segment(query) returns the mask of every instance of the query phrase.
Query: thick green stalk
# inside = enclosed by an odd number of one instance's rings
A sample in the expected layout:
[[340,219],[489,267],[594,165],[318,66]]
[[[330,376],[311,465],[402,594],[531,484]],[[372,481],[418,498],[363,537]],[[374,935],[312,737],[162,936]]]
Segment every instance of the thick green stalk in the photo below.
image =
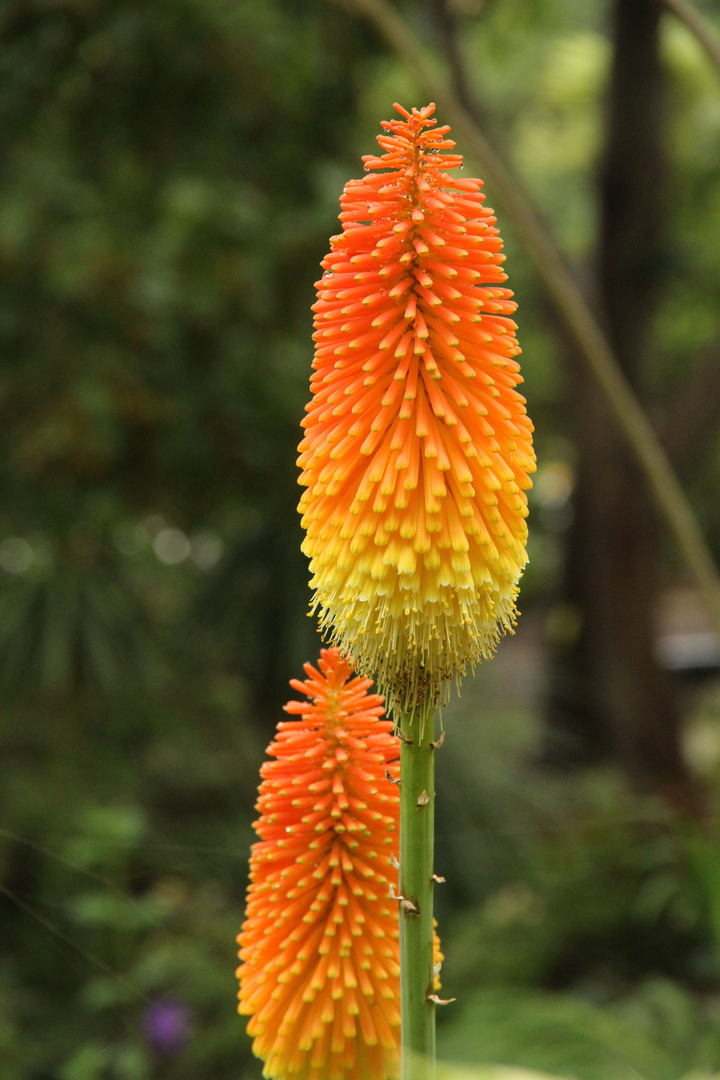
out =
[[435,1003],[428,998],[433,992],[433,891],[434,821],[434,709],[402,714],[400,721],[401,749],[400,790],[400,928],[402,1080],[435,1080]]

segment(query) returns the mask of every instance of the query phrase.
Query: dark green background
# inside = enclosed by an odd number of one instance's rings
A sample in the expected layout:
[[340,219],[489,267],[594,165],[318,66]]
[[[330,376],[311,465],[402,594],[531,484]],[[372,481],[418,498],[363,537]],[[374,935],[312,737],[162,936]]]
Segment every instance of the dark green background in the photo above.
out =
[[[313,284],[337,221],[338,197],[397,101],[424,105],[423,93],[366,24],[321,0],[6,0],[0,7],[0,1070],[1,1080],[252,1080],[261,1074],[235,1010],[235,935],[241,923],[258,767],[294,675],[318,654],[297,516],[296,448],[310,370]],[[531,565],[524,581],[520,630],[446,711],[447,737],[439,764],[438,871],[449,879],[438,905],[448,994],[459,998],[441,1017],[440,1050],[445,1058],[533,1066],[584,1080],[675,1080],[694,1069],[720,1070],[720,873],[715,841],[720,695],[716,681],[678,682],[678,729],[685,752],[680,796],[629,766],[616,746],[551,769],[543,720],[549,654],[576,617],[561,595],[578,453],[572,421],[574,375],[581,361],[563,335],[511,221],[501,217],[541,470],[531,500]],[[479,111],[584,281],[591,275],[602,226],[597,188],[612,49],[610,4],[588,0],[467,0],[404,6],[430,52],[453,21]],[[660,30],[666,89],[662,134],[667,160],[650,357],[641,381],[653,419],[667,421],[690,379],[712,397],[712,349],[720,334],[720,78],[686,30],[665,16]],[[705,533],[720,553],[720,437],[712,414],[684,472]],[[163,1056],[149,1045],[143,1024],[148,1008],[160,1001],[183,1003],[192,1019],[183,1047]],[[664,539],[659,567],[663,596],[688,586],[677,553]]]

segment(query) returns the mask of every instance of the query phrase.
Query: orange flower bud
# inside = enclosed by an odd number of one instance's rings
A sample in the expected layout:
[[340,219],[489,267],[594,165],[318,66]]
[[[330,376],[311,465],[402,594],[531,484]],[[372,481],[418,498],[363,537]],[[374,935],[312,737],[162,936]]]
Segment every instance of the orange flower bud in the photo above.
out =
[[390,858],[398,851],[398,788],[385,775],[397,779],[399,747],[390,721],[383,719],[382,697],[368,693],[369,680],[351,677],[351,667],[334,649],[322,651],[318,670],[306,664],[307,681],[290,684],[311,699],[310,703],[290,702],[285,709],[299,718],[278,724],[278,735],[267,751],[274,760],[263,765],[256,828],[261,841],[253,846],[246,921],[240,935],[240,1012],[253,1016],[248,1025],[255,1053],[266,1061],[265,1077],[316,1080],[383,1080],[397,1071],[400,1013],[398,947],[398,905],[390,896],[390,884],[397,879]]
[[[337,649],[322,650],[318,670],[307,663],[305,681],[292,680],[293,688],[308,696],[310,702],[289,702],[285,710],[298,718],[278,724],[278,734],[267,750],[272,760],[262,766],[256,830],[261,840],[253,846],[246,918],[240,934],[239,1012],[251,1016],[248,1026],[255,1053],[266,1061],[263,1076],[279,1080],[392,1080],[399,1075],[400,1009],[398,900],[391,895],[391,885],[396,887],[399,825],[399,741],[389,720],[383,718],[382,698],[369,692],[370,680],[356,677]],[[443,960],[435,938],[435,961]]]

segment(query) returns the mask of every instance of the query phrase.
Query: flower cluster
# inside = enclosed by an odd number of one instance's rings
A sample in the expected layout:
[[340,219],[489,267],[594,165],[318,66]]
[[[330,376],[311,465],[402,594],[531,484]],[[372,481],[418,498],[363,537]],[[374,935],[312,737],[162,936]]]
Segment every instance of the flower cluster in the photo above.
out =
[[316,353],[300,454],[304,540],[322,626],[333,627],[333,639],[365,674],[376,674],[393,710],[436,701],[451,677],[493,652],[499,636],[514,625],[518,581],[526,561],[526,490],[534,464],[530,422],[516,384],[521,383],[511,293],[504,285],[502,245],[491,209],[484,206],[480,180],[448,175],[463,163],[444,127],[435,128],[434,105],[409,112],[395,105],[403,119],[387,122],[378,141],[385,154],[363,158],[369,174],[346,185],[341,200],[343,233],[332,238],[314,308]]
[[[248,1025],[255,1053],[265,1060],[264,1076],[280,1080],[392,1080],[399,1072],[400,1010],[398,901],[391,896],[391,885],[397,883],[399,800],[397,787],[399,744],[391,722],[384,718],[383,698],[369,692],[370,680],[355,676],[337,648],[322,651],[318,669],[306,664],[306,681],[292,680],[291,685],[311,700],[289,702],[285,710],[298,718],[280,723],[263,768],[255,828],[261,840],[253,846],[246,919],[240,932],[239,1012],[252,1016]],[[436,941],[436,962],[442,958]]]

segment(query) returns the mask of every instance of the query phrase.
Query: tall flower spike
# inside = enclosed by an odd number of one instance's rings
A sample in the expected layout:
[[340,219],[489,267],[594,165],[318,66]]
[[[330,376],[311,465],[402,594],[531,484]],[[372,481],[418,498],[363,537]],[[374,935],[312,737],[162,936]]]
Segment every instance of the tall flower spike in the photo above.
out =
[[493,653],[499,637],[514,625],[518,581],[526,561],[526,491],[534,464],[530,422],[516,384],[521,383],[511,293],[504,285],[502,244],[492,211],[483,205],[480,180],[448,175],[463,163],[444,127],[434,128],[433,104],[409,112],[395,104],[403,119],[381,124],[387,133],[377,138],[385,155],[363,158],[367,177],[347,182],[341,200],[343,233],[332,238],[314,308],[316,355],[300,456],[305,553],[310,557],[314,603],[321,611],[321,626],[333,628],[333,639],[364,673],[375,673],[394,711],[437,701],[451,676]]
[[[266,1062],[263,1076],[280,1080],[393,1080],[399,1074],[400,1010],[398,901],[391,896],[391,884],[397,881],[399,803],[396,783],[398,772],[399,741],[389,720],[383,718],[383,698],[369,692],[370,680],[356,677],[337,649],[322,650],[318,669],[306,664],[306,681],[292,680],[291,687],[308,696],[310,702],[289,701],[285,710],[299,718],[278,724],[278,734],[267,750],[272,759],[262,766],[256,830],[261,840],[253,846],[246,920],[240,933],[239,1012],[251,1015],[247,1030],[254,1038],[253,1051]],[[435,942],[435,961],[443,959]]]

